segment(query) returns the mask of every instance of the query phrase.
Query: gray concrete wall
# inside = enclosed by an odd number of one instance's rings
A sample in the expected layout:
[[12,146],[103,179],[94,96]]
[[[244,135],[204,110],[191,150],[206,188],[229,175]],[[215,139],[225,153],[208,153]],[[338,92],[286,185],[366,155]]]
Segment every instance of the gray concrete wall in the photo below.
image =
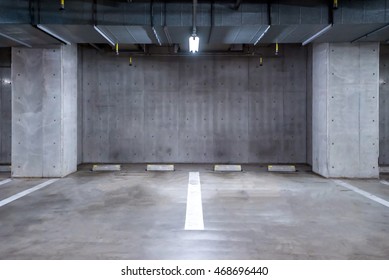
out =
[[349,44],[347,43],[335,44],[314,44],[313,51],[313,171],[327,177],[358,177],[365,178],[378,176],[378,110],[379,43],[371,43]]
[[379,103],[379,131],[380,137],[379,160],[379,165],[389,165],[389,45],[382,44],[380,47],[380,68]]
[[77,62],[77,48],[72,46],[58,46],[44,49],[38,48],[34,49],[18,48],[12,48],[12,111],[12,176],[17,177],[62,177],[76,170],[77,162]]
[[132,68],[128,63],[128,58],[98,54],[94,49],[84,48],[82,53],[83,135],[83,162],[193,162],[280,163],[306,163],[306,48],[290,45],[282,49],[282,55],[278,58],[265,58],[263,67],[259,66],[259,57],[134,57]]

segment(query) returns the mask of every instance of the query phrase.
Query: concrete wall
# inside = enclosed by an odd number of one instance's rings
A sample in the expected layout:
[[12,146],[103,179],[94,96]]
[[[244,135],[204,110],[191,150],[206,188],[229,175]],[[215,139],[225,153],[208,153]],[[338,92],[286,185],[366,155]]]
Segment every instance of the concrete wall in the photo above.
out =
[[95,50],[86,48],[82,50],[83,138],[83,162],[189,162],[286,163],[306,163],[306,49],[299,46],[289,45],[282,49],[282,55],[277,58],[265,58],[263,67],[259,66],[259,57],[133,57],[133,67],[129,67],[128,58],[97,54]]
[[313,171],[327,177],[378,177],[378,105],[379,43],[371,43],[349,44],[347,43],[335,44],[314,44],[313,52]]
[[380,139],[379,160],[379,164],[384,165],[389,165],[389,45],[382,44],[380,47],[380,80],[379,91],[379,129]]
[[59,177],[64,176],[76,170],[77,162],[77,58],[77,49],[73,46],[59,46],[45,49],[39,48],[34,49],[18,48],[12,48],[12,90],[13,94],[12,105],[12,176],[17,177]]

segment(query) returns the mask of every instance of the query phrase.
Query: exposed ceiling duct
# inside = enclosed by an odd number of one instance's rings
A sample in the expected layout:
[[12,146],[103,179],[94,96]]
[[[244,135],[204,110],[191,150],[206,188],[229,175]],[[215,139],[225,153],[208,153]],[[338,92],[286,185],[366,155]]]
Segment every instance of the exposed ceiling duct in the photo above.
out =
[[[200,1],[195,5],[196,17],[192,17],[193,11],[193,0],[182,1],[72,0],[66,0],[65,11],[59,11],[59,1],[39,0],[22,1],[2,0],[0,15],[0,46],[6,47],[19,45],[30,46],[58,43],[53,37],[69,43],[108,44],[112,45],[118,43],[124,46],[152,45],[167,46],[179,45],[181,50],[188,51],[188,32],[195,27],[195,34],[201,34],[202,50],[228,50],[234,45],[274,44],[324,42],[380,41],[385,42],[389,40],[388,25],[389,10],[384,1],[377,0],[351,1],[338,1],[334,7],[334,1],[315,0],[241,1]],[[38,25],[44,27],[53,34],[47,34],[33,27]]]

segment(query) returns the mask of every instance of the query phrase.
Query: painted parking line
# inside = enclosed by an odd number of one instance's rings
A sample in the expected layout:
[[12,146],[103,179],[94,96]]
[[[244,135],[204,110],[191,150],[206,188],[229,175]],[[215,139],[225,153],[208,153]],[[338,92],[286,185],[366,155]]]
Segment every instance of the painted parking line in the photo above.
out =
[[51,179],[47,181],[40,184],[36,186],[21,192],[14,195],[10,197],[0,201],[0,207],[1,207],[10,203],[16,200],[43,188],[57,181],[59,179]]
[[352,185],[341,180],[333,180],[335,183],[346,188],[355,192],[365,197],[383,205],[387,207],[389,207],[389,202],[385,200],[370,193],[360,189]]
[[0,185],[3,185],[12,181],[12,179],[5,179],[7,180],[0,181]]
[[389,182],[384,180],[381,180],[380,183],[385,185],[389,185]]
[[201,186],[200,181],[200,177],[199,172],[189,172],[189,181],[188,185],[187,204],[186,213],[185,226],[185,230],[204,230],[203,212],[202,207]]

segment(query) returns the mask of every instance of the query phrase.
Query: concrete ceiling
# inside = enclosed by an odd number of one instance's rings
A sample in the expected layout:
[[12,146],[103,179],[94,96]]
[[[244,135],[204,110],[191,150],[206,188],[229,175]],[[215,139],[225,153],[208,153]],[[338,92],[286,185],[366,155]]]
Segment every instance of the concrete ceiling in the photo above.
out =
[[[179,44],[182,51],[188,48],[188,38],[192,31],[192,1],[176,1],[78,0],[65,0],[65,11],[59,11],[59,1],[40,0],[22,1],[2,0],[0,6],[0,47],[5,47],[22,45],[29,46],[59,43],[54,37],[59,37],[71,43],[107,44],[107,40],[92,27],[95,25],[114,42],[133,50],[133,45],[166,45]],[[247,1],[199,1],[197,8],[197,33],[200,38],[200,49],[225,50],[231,48],[231,45],[253,45],[260,37],[259,44],[286,43],[302,43],[310,38],[332,23],[332,27],[324,34],[317,38],[312,42],[331,42],[378,41],[385,42],[389,40],[389,6],[389,0],[378,0],[340,1],[337,10],[328,5],[329,1],[298,1]],[[51,36],[36,27],[38,25],[44,27],[51,32]]]

